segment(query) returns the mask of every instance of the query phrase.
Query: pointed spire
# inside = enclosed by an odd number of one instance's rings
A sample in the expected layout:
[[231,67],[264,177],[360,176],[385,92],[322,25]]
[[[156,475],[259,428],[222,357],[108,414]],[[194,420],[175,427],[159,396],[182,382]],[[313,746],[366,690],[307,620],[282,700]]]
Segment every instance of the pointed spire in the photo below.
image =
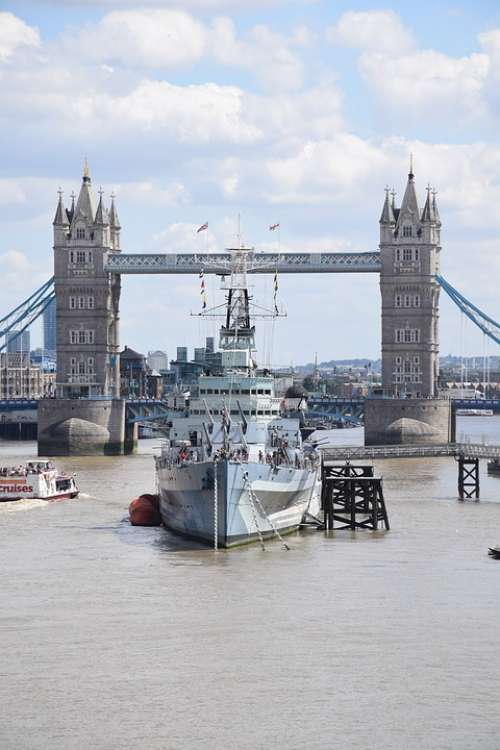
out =
[[95,197],[92,188],[90,175],[87,160],[85,158],[82,184],[72,219],[72,223],[78,217],[83,218],[89,222],[93,222],[96,213],[95,202]]
[[426,189],[427,193],[426,201],[424,207],[421,218],[421,223],[429,223],[434,221],[434,215],[432,202],[431,197],[431,188],[429,184]]
[[441,223],[439,211],[437,205],[436,197],[437,191],[433,187],[432,194],[432,206],[435,220],[438,225],[441,226]]
[[95,218],[94,223],[98,225],[108,225],[107,213],[105,209],[104,209],[102,197],[103,197],[103,192],[102,187],[99,191],[100,196]]
[[393,205],[389,198],[389,187],[385,187],[385,198],[382,212],[379,223],[384,224],[395,224],[395,218],[393,210]]
[[83,175],[83,181],[86,182],[86,181],[90,183],[91,181],[90,174],[87,157],[84,158]]
[[73,190],[70,196],[72,200],[71,207],[67,210],[67,214],[70,222],[72,222],[75,210],[75,197],[76,197],[74,192]]
[[115,205],[115,195],[113,192],[111,195],[111,203],[109,215],[109,219],[111,228],[117,230],[121,229],[118,216]]
[[62,197],[63,191],[59,188],[58,192],[59,196],[56,212],[53,223],[54,226],[69,226],[69,222],[66,210],[63,203]]
[[410,223],[418,224],[420,220],[420,213],[415,186],[413,168],[413,155],[410,156],[410,170],[408,174],[408,181],[400,208],[398,219],[398,226],[405,220]]

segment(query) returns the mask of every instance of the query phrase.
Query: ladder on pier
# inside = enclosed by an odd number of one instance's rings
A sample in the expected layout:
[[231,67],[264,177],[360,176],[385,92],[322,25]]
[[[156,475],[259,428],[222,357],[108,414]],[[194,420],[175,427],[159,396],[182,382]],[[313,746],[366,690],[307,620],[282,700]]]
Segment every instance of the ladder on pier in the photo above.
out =
[[382,527],[389,531],[390,527],[383,491],[382,478],[374,476],[373,465],[354,465],[347,462],[342,465],[326,463],[323,465],[322,488],[322,509],[324,517],[324,530],[343,529],[365,529],[376,530]]

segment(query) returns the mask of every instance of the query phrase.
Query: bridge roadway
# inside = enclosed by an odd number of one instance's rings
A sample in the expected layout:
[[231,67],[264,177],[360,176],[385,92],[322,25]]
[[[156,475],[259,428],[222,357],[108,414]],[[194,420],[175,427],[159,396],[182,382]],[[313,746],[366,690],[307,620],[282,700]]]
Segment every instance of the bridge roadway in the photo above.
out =
[[500,445],[477,444],[471,443],[451,443],[438,445],[401,445],[345,447],[324,447],[318,446],[322,453],[324,462],[328,465],[333,462],[351,461],[364,459],[442,457],[451,456],[456,458],[473,459],[477,458],[484,459],[500,459]]
[[[380,252],[342,253],[278,253],[256,252],[252,250],[249,255],[247,272],[251,274],[260,273],[306,273],[381,272]],[[205,274],[230,275],[231,271],[230,267],[231,257],[228,253],[188,253],[146,254],[109,253],[103,270],[119,274],[198,274],[202,269]]]

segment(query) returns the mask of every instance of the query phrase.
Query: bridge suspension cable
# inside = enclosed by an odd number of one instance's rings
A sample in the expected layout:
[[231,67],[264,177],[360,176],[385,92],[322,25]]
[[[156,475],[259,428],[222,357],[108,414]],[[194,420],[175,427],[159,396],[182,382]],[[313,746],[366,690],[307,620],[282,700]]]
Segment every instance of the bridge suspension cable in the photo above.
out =
[[[0,352],[5,350],[9,340],[13,340],[22,334],[44,311],[55,298],[54,283],[54,277],[52,277],[40,287],[31,295],[19,305],[2,318],[0,320]],[[15,334],[16,334],[9,338],[9,333]]]
[[443,289],[452,300],[459,308],[485,335],[500,345],[500,323],[491,318],[484,313],[442,277],[442,276],[438,275],[435,277]]

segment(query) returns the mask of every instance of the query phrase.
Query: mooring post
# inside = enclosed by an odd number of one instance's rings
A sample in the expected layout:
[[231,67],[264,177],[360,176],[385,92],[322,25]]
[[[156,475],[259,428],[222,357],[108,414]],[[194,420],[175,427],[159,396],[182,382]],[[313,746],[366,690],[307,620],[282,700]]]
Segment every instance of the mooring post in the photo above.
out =
[[347,489],[346,496],[348,497],[350,506],[350,526],[351,530],[356,530],[356,491],[355,484],[356,480],[353,476],[352,478],[346,479]]
[[378,501],[378,487],[372,485],[372,493],[371,491],[372,499],[372,521],[373,529],[377,531],[378,525],[379,510]]
[[474,498],[479,501],[480,493],[479,470],[479,458],[468,458],[463,455],[458,457],[458,487],[459,499],[462,500]]

